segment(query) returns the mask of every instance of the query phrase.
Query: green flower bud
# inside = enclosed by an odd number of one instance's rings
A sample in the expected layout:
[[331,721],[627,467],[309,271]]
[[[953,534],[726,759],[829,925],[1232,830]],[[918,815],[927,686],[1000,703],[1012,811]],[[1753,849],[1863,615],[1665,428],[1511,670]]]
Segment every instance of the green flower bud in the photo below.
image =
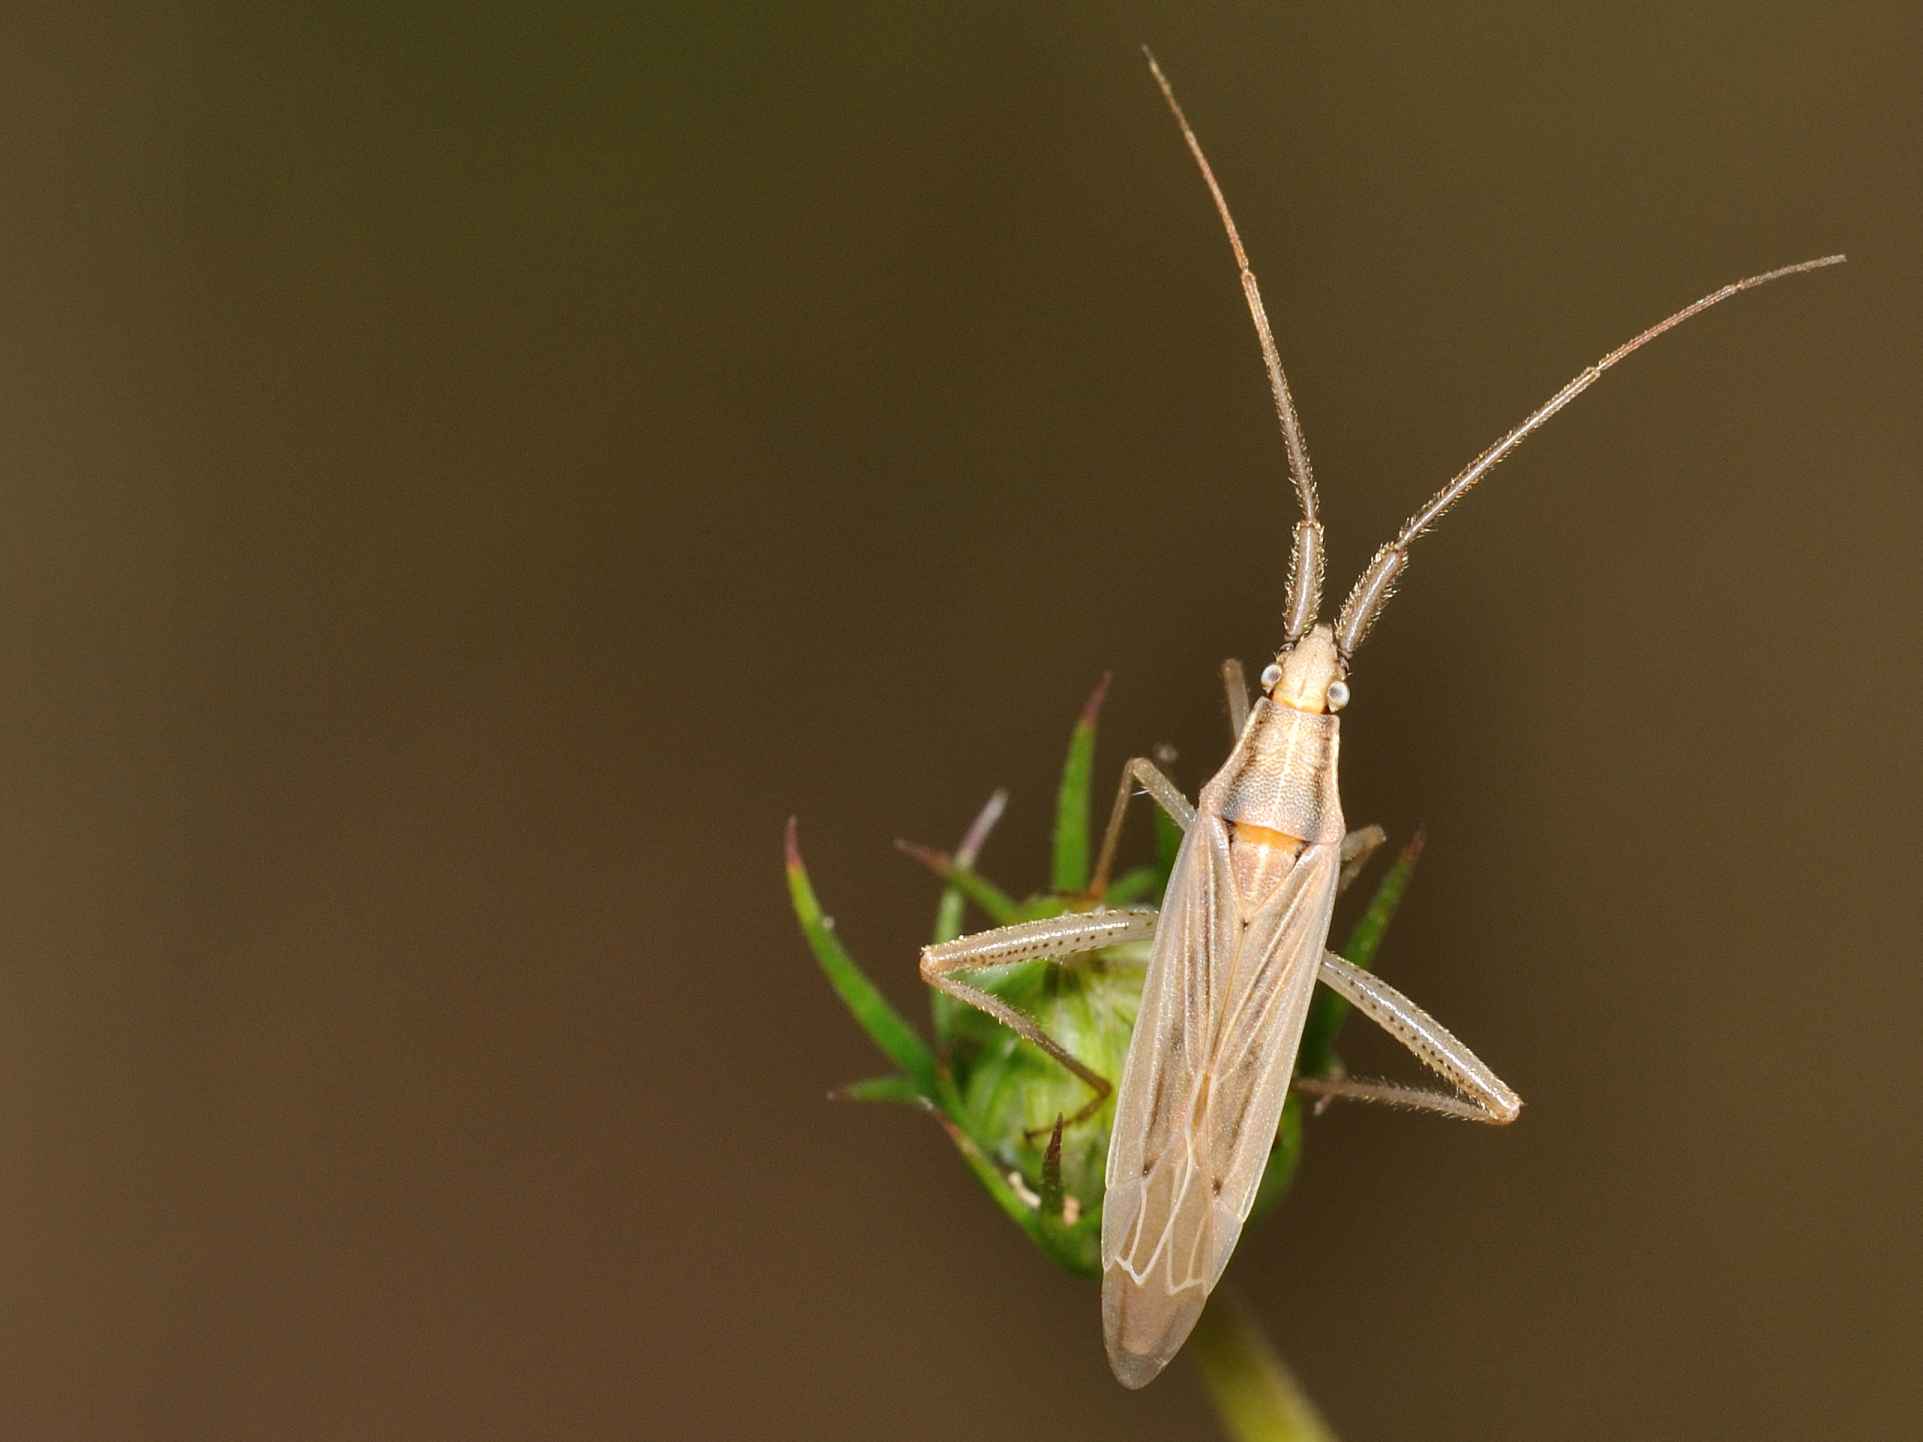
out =
[[[898,1072],[845,1086],[838,1098],[912,1104],[936,1116],[995,1203],[1053,1260],[1079,1275],[1098,1276],[1103,1179],[1114,1108],[1113,1093],[1085,1117],[1093,1093],[1088,1083],[981,1011],[931,990],[935,1043],[932,1047],[891,1005],[845,949],[811,889],[791,820],[788,831],[787,874],[797,919],[829,982]],[[1157,811],[1157,857],[1090,892],[1089,802],[1097,711],[1107,682],[1104,677],[1075,725],[1057,801],[1050,889],[1019,902],[975,870],[975,860],[1006,803],[1002,792],[993,796],[952,856],[903,843],[903,848],[946,881],[933,930],[936,942],[960,935],[974,910],[986,926],[1005,925],[1099,906],[1118,907],[1160,900],[1180,835]],[[970,981],[1026,1015],[1096,1074],[1118,1083],[1132,1033],[1149,947],[1140,942],[1077,956],[1066,966],[1031,961],[968,974]],[[1420,848],[1419,834],[1382,882],[1343,951],[1358,966],[1368,966],[1407,884]],[[1347,1007],[1332,991],[1318,989],[1297,1061],[1299,1075],[1329,1075],[1341,1067],[1332,1047]],[[1303,1107],[1290,1099],[1251,1215],[1268,1210],[1286,1190],[1301,1153]]]

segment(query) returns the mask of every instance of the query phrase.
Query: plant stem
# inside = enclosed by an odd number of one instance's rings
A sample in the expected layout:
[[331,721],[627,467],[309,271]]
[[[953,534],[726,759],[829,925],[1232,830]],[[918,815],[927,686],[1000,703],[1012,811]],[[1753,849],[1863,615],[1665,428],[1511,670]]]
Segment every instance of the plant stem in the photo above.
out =
[[1225,1434],[1234,1442],[1336,1442],[1335,1436],[1303,1392],[1250,1308],[1235,1293],[1221,1289],[1211,1300],[1188,1344]]

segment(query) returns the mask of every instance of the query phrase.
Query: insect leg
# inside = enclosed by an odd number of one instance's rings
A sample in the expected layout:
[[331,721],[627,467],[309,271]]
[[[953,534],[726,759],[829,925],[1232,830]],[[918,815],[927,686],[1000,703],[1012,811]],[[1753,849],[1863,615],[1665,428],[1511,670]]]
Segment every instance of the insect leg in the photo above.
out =
[[1070,956],[1113,945],[1151,940],[1158,913],[1149,907],[1075,914],[1071,913],[989,930],[923,948],[919,965],[920,978],[939,991],[979,1009],[1036,1046],[1093,1089],[1091,1101],[1066,1121],[1071,1125],[1093,1115],[1112,1091],[1110,1082],[1079,1060],[1045,1032],[1034,1020],[990,992],[958,979],[955,974],[1036,960],[1059,964]]
[[1431,1111],[1461,1119],[1500,1125],[1512,1123],[1520,1113],[1522,1100],[1469,1049],[1428,1013],[1385,981],[1330,952],[1323,953],[1319,978],[1358,1008],[1456,1089],[1457,1095],[1385,1081],[1340,1079],[1298,1079],[1296,1088],[1314,1096],[1368,1101]]
[[1348,833],[1342,841],[1339,854],[1342,863],[1337,886],[1338,894],[1347,889],[1365,867],[1376,850],[1386,843],[1387,835],[1382,827],[1372,824]]
[[1226,693],[1233,740],[1239,740],[1248,718],[1251,708],[1245,670],[1239,658],[1230,657],[1222,662],[1221,673]]
[[1196,812],[1178,787],[1151,761],[1144,757],[1135,757],[1125,763],[1089,890],[1089,896],[1100,896],[1108,884],[1117,849],[1126,808],[1137,783],[1185,832]]

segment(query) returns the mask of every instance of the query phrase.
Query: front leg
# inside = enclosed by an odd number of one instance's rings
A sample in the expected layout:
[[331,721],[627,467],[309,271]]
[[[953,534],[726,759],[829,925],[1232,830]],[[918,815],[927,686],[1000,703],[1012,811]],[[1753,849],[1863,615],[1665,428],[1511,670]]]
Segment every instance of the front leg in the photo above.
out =
[[1135,757],[1125,763],[1088,892],[1090,897],[1099,897],[1106,891],[1118,846],[1126,809],[1137,783],[1184,832],[1195,817],[1195,810],[1175,783],[1146,757]]
[[958,979],[956,974],[1035,960],[1061,965],[1071,956],[1111,946],[1152,940],[1158,912],[1147,907],[1121,910],[1071,913],[984,931],[923,948],[919,965],[921,978],[936,989],[984,1012],[1040,1049],[1092,1088],[1094,1096],[1066,1122],[1071,1125],[1094,1115],[1112,1091],[1111,1083],[1069,1052],[1031,1018],[988,991]]

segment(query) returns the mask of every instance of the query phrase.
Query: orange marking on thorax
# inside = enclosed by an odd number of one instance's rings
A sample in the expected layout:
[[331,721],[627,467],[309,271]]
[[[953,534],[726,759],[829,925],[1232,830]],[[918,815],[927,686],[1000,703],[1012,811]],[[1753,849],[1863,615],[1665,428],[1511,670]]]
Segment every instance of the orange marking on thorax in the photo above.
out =
[[1272,895],[1294,868],[1306,844],[1305,840],[1255,823],[1233,822],[1230,863],[1236,890],[1240,922],[1246,926],[1261,905]]
[[1291,836],[1283,832],[1248,822],[1237,821],[1232,823],[1233,831],[1232,840],[1255,846],[1270,847],[1287,851],[1292,854],[1300,851],[1306,843],[1305,839]]

